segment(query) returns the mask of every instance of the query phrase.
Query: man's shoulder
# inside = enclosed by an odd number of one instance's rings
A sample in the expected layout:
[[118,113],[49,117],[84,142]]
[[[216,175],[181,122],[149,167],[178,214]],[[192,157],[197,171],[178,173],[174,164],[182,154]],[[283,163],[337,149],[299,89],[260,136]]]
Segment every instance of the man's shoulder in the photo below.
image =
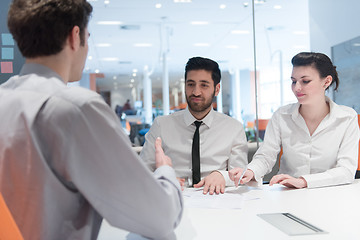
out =
[[215,111],[214,112],[214,119],[218,121],[225,122],[227,123],[225,124],[228,124],[238,126],[242,126],[242,123],[238,120],[223,113],[222,113]]
[[101,96],[97,93],[91,90],[85,88],[79,87],[68,87],[62,89],[54,94],[53,96],[69,102],[70,103],[79,107],[92,102],[95,101],[102,101]]
[[185,110],[181,110],[170,114],[171,115],[160,116],[156,117],[155,120],[156,121],[160,123],[161,122],[169,122],[183,120],[184,115],[185,111],[184,113]]

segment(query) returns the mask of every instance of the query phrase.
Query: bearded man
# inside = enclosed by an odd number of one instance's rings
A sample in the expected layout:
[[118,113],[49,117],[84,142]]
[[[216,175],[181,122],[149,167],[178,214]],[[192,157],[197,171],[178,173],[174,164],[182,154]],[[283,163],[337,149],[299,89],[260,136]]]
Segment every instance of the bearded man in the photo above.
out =
[[145,143],[140,156],[153,171],[155,168],[155,159],[154,144],[157,137],[162,137],[164,153],[172,159],[176,174],[181,186],[192,186],[196,188],[204,187],[203,194],[225,193],[225,186],[234,186],[229,178],[228,171],[238,166],[246,166],[248,162],[247,159],[247,150],[248,152],[246,137],[242,123],[224,114],[214,111],[212,104],[214,97],[218,95],[220,87],[221,72],[217,63],[210,59],[199,57],[193,57],[188,60],[185,69],[185,92],[188,107],[185,110],[179,111],[167,116],[161,116],[156,118],[145,138]]

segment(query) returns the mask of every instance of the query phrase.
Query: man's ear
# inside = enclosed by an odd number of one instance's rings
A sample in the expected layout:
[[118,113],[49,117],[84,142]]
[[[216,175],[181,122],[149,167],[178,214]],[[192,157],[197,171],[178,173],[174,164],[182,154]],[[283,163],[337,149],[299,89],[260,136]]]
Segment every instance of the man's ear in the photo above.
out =
[[220,89],[220,83],[218,83],[215,87],[215,95],[216,97],[219,93]]
[[74,26],[70,33],[68,37],[69,44],[71,49],[77,51],[80,46],[81,39],[80,38],[80,28],[78,26]]

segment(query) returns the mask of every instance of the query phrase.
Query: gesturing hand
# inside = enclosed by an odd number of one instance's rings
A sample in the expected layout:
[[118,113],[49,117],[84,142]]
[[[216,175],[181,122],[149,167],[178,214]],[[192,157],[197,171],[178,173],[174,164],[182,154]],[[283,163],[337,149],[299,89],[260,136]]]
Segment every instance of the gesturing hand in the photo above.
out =
[[172,166],[172,162],[170,158],[166,155],[165,154],[162,148],[162,142],[160,137],[157,137],[155,143],[155,154],[156,168],[157,168],[164,165]]

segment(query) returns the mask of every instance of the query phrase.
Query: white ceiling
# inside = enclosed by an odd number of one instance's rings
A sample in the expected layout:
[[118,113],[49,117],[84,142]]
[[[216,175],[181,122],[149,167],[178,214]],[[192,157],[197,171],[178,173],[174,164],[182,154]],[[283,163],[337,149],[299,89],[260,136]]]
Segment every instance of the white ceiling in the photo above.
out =
[[[118,87],[129,87],[133,78],[135,85],[141,83],[143,69],[147,65],[153,72],[151,77],[155,86],[161,86],[162,70],[162,53],[167,52],[170,86],[183,78],[184,66],[189,58],[195,56],[209,57],[219,62],[221,69],[225,71],[235,68],[245,68],[254,69],[252,18],[252,10],[251,1],[239,0],[192,0],[192,3],[175,3],[171,0],[102,0],[90,0],[94,8],[93,15],[89,25],[91,36],[89,42],[89,58],[86,64],[86,72],[93,72],[98,71],[105,74],[105,79],[98,79],[97,84],[100,90],[112,90],[115,81]],[[284,62],[289,61],[293,55],[300,51],[309,50],[309,29],[308,0],[266,0],[263,4],[255,4],[255,14],[257,65],[259,69],[275,63],[275,57],[276,50],[282,50]],[[99,25],[98,21],[120,21],[121,25]],[[208,25],[192,25],[191,21],[207,21]],[[151,47],[135,47],[134,44],[145,44],[151,44]],[[249,32],[244,34],[232,34],[233,30]],[[138,69],[136,78],[132,76],[133,69]],[[157,3],[161,4],[162,8],[154,8]],[[98,44],[111,44],[107,47],[102,47]],[[222,10],[219,6],[223,4],[227,6]],[[200,47],[193,44],[209,44]],[[280,10],[275,8],[281,6]]]

